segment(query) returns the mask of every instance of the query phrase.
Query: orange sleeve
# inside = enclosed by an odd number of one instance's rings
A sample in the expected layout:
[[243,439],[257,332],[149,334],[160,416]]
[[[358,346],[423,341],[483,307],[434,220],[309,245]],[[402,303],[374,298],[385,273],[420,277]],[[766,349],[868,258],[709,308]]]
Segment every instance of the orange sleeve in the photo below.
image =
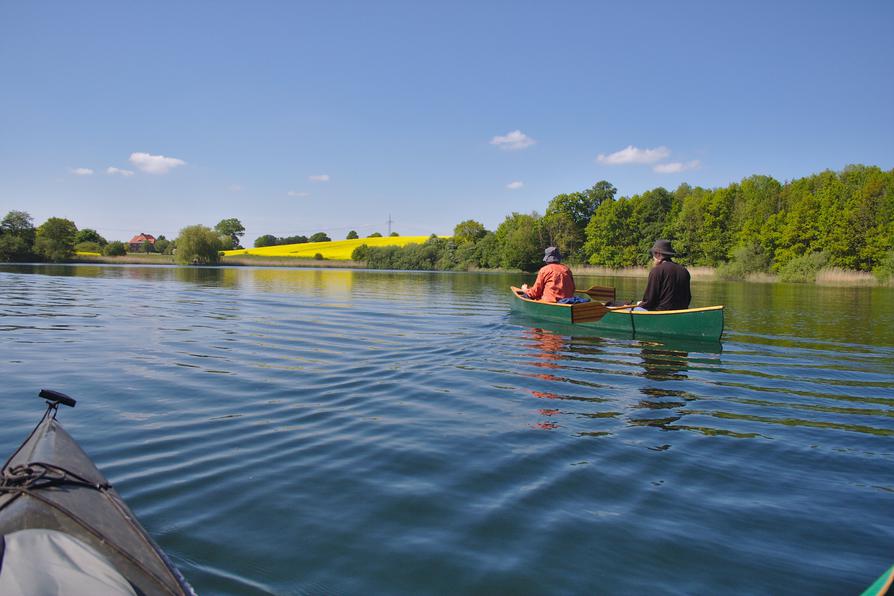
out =
[[547,267],[544,267],[539,270],[537,278],[533,286],[529,287],[527,291],[528,297],[535,300],[539,300],[542,296],[547,279]]

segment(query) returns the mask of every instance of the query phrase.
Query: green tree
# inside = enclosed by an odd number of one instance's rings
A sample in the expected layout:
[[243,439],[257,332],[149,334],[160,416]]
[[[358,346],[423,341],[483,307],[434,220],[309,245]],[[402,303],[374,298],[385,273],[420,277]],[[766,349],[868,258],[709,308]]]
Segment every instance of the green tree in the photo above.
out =
[[361,244],[355,248],[352,252],[351,256],[351,260],[358,261],[364,261],[366,260],[369,248],[367,244]]
[[553,246],[557,246],[568,259],[574,261],[579,257],[579,250],[585,241],[585,227],[579,228],[571,216],[566,213],[553,211],[544,216],[541,220],[542,229],[546,237],[546,244]]
[[164,235],[159,235],[156,239],[155,246],[154,244],[155,251],[161,254],[171,254],[167,251],[171,248],[171,241],[167,240]]
[[582,209],[578,212],[580,216],[575,218],[577,224],[583,223],[584,227],[587,224],[595,211],[603,202],[614,199],[617,192],[617,190],[612,184],[605,180],[601,180],[588,189],[583,192],[585,199],[582,205]]
[[474,266],[486,268],[495,268],[500,266],[500,253],[495,232],[488,231],[475,245],[476,251],[477,262]]
[[399,234],[396,232],[391,232],[389,235],[389,237],[399,237]]
[[34,248],[36,253],[50,261],[61,261],[72,256],[74,252],[75,238],[77,231],[77,226],[69,219],[51,217],[37,229]]
[[633,229],[632,215],[633,207],[631,199],[621,197],[621,199],[603,202],[593,215],[586,229],[586,243],[584,249],[590,264],[611,268],[619,268],[630,266],[636,262],[638,247],[636,233]]
[[607,200],[613,200],[617,189],[608,182],[603,180],[598,182],[591,188],[584,191],[558,195],[551,200],[545,213],[545,217],[554,214],[565,214],[579,230],[583,231],[598,207]]
[[368,238],[381,237],[382,237],[382,234],[378,232],[374,232],[368,236]]
[[358,239],[359,237],[356,231],[352,230],[347,234],[346,239],[350,240],[354,239]]
[[121,241],[112,241],[107,244],[103,249],[103,254],[106,256],[122,256],[126,255],[126,245]]
[[278,244],[277,239],[274,235],[267,234],[258,237],[254,242],[254,247],[259,248],[269,246],[274,246]]
[[228,249],[234,249],[241,248],[240,240],[245,232],[245,228],[237,218],[228,218],[220,221],[214,228],[218,234],[229,239],[229,245],[224,245]]
[[330,242],[331,238],[323,232],[319,232],[314,234],[309,238],[309,242],[313,243],[316,242]]
[[185,264],[217,264],[220,259],[220,251],[224,249],[218,232],[202,225],[195,225],[182,228],[176,242],[176,261]]
[[31,216],[23,211],[10,211],[0,223],[0,261],[10,261],[17,262],[32,260],[34,256],[33,249],[36,233]]
[[103,248],[99,243],[91,241],[86,241],[75,244],[75,252],[80,253],[97,253],[102,254]]
[[461,222],[454,227],[453,233],[453,237],[456,243],[460,245],[467,243],[476,243],[488,232],[482,224],[474,220],[469,219]]
[[674,195],[662,187],[659,187],[631,197],[630,230],[632,234],[624,244],[629,247],[635,246],[633,261],[624,265],[647,265],[651,258],[648,252],[654,241],[659,238],[666,238],[670,236],[669,229],[671,221],[669,217],[675,199]]
[[540,217],[537,213],[525,214],[515,212],[507,216],[497,229],[495,233],[500,257],[500,266],[505,268],[518,269],[525,271],[536,271],[542,264],[542,255],[545,247],[540,235]]
[[78,244],[86,242],[92,242],[102,246],[108,244],[107,240],[95,230],[88,228],[78,230],[78,231],[75,237],[75,244]]

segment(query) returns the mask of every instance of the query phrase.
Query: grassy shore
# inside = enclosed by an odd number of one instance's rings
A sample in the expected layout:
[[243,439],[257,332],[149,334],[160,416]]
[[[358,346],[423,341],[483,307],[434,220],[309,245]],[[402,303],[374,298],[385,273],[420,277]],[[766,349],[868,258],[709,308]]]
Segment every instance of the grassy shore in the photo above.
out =
[[[244,254],[223,255],[220,266],[298,267],[319,268],[365,268],[365,263],[361,261],[334,259],[317,259],[296,257]],[[838,269],[826,269],[819,271],[814,284],[828,286],[871,287],[894,287],[894,279],[881,283],[871,273]],[[69,262],[84,263],[127,264],[144,264],[167,265],[176,264],[172,256],[155,254],[131,254],[116,257],[79,255]],[[577,275],[646,278],[649,272],[649,268],[637,267],[614,269],[584,265],[571,265],[572,271]],[[709,280],[717,279],[715,268],[709,267],[688,267],[693,280]],[[779,283],[778,275],[769,273],[752,273],[744,280],[751,283]],[[503,272],[520,273],[520,271],[483,269],[477,272]]]

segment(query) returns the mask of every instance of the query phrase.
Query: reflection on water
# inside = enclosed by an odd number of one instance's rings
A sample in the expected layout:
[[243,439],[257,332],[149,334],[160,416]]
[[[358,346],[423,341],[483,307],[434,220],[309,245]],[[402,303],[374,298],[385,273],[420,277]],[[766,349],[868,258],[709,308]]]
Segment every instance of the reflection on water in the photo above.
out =
[[[583,330],[510,316],[508,285],[532,280],[509,274],[420,273],[298,269],[2,265],[0,271],[1,448],[11,452],[40,414],[34,395],[41,386],[59,389],[82,399],[63,419],[202,594],[289,593],[711,593],[726,589],[750,593],[853,593],[869,584],[889,562],[894,540],[890,522],[894,481],[894,290],[694,282],[694,304],[726,304],[728,326],[721,343],[655,341]],[[582,277],[579,284],[617,285],[619,296],[640,296],[645,280]]]

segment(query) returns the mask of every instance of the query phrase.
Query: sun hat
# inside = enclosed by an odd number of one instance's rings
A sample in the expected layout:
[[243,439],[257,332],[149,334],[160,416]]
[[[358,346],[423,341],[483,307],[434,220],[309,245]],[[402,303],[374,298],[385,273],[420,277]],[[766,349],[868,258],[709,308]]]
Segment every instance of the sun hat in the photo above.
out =
[[552,246],[545,249],[543,261],[547,263],[556,263],[560,262],[562,257],[560,252],[557,247]]
[[673,249],[669,240],[660,239],[656,240],[649,252],[652,254],[659,253],[663,255],[670,256],[676,256],[677,254]]

